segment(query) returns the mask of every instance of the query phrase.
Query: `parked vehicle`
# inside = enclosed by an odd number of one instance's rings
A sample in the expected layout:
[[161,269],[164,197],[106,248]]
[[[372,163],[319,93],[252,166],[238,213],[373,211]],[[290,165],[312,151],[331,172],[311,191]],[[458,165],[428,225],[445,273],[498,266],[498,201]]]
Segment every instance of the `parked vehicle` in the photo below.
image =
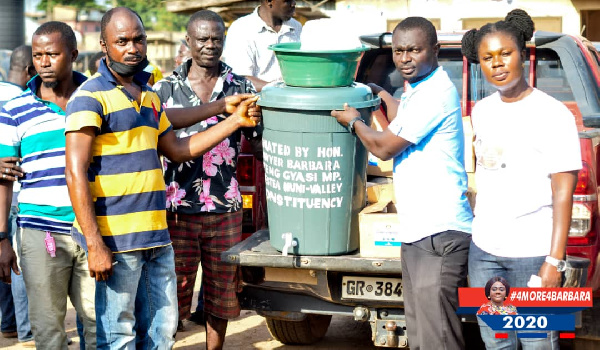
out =
[[243,139],[239,156],[236,173],[243,204],[242,234],[244,239],[248,237],[258,230],[267,226],[267,214],[264,175],[264,168],[262,162],[256,159],[252,151],[251,144],[245,139]]
[[[320,340],[325,334],[332,315],[348,315],[359,321],[370,322],[374,345],[389,347],[407,347],[410,341],[407,337],[404,317],[400,259],[362,257],[359,251],[344,256],[284,256],[269,244],[269,232],[265,229],[257,232],[222,255],[222,259],[241,266],[244,287],[239,298],[243,309],[254,310],[265,317],[267,326],[275,339],[287,344],[308,344]],[[600,123],[600,57],[593,46],[584,44],[580,38],[558,33],[537,32],[528,47],[528,58],[526,65],[529,83],[561,101],[572,111],[579,131],[583,168],[580,172],[574,197],[573,216],[568,242],[567,252],[573,269],[567,278],[574,287],[584,279],[586,285],[592,287],[596,296],[600,291],[600,228],[597,191],[600,178],[599,165]],[[469,64],[461,54],[460,45],[461,34],[440,36],[441,48],[438,60],[458,89],[461,99],[463,116],[469,116],[475,103],[495,91],[484,79],[478,64]],[[376,83],[398,98],[404,90],[404,80],[392,63],[391,44],[391,33],[361,37],[363,42],[373,48],[362,56],[355,80],[364,83]],[[600,331],[584,324],[589,336],[600,336]]]

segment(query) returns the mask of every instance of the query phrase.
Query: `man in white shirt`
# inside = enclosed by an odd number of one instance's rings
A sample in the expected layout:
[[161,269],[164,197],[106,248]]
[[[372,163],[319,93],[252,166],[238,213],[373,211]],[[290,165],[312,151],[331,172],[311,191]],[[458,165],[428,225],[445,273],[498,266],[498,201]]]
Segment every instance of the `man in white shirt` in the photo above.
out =
[[296,1],[292,0],[261,0],[261,5],[256,8],[253,13],[240,18],[233,22],[228,30],[222,59],[233,68],[234,73],[244,76],[253,83],[257,91],[261,91],[262,87],[272,81],[281,80],[281,73],[274,52],[267,47],[274,44],[300,41],[302,26],[298,21],[292,18],[295,12]]

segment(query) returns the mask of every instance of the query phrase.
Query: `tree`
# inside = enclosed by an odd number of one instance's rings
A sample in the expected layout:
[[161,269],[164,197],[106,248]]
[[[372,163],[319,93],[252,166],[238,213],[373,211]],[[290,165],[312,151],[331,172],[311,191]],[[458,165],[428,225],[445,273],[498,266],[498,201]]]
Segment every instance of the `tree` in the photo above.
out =
[[41,0],[37,7],[38,9],[43,11],[47,11],[56,5],[60,5],[73,6],[79,10],[84,9],[102,9],[102,7],[97,4],[95,0]]
[[[129,7],[138,13],[143,20],[146,30],[169,31],[179,31],[184,30],[188,20],[188,16],[176,14],[167,11],[163,0],[120,0],[106,1],[103,3],[120,6]],[[57,5],[62,5],[73,6],[79,10],[86,9],[91,9],[106,10],[105,6],[99,5],[100,2],[95,0],[41,0],[38,6],[38,9],[46,11]]]
[[167,11],[163,0],[118,0],[118,5],[128,7],[136,11],[142,19],[147,30],[166,31],[179,31],[184,30],[189,17],[184,15],[175,14]]

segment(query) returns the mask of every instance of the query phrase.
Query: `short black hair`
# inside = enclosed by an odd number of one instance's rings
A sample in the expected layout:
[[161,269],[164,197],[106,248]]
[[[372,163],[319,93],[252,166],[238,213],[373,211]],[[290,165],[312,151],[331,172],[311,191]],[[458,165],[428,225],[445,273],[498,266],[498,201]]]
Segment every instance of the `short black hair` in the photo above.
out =
[[106,12],[103,16],[101,20],[101,32],[100,39],[105,41],[106,35],[106,28],[112,17],[115,13],[120,11],[122,10],[126,10],[136,15],[140,21],[142,25],[143,26],[144,26],[143,21],[139,14],[135,11],[127,7],[115,7]]
[[216,13],[216,12],[208,10],[201,10],[194,13],[190,18],[187,24],[186,28],[186,32],[189,34],[191,28],[193,24],[197,21],[202,20],[216,22],[221,24],[225,29],[225,24],[221,16]]
[[491,288],[493,284],[497,282],[501,282],[504,286],[506,290],[506,295],[509,295],[510,291],[510,286],[506,279],[503,279],[505,278],[498,276],[494,276],[496,277],[493,277],[486,283],[485,288],[485,294],[488,299],[490,299],[491,295]]
[[42,35],[46,35],[56,33],[60,33],[63,39],[65,39],[67,45],[70,50],[77,50],[77,42],[75,34],[73,30],[70,26],[63,22],[55,21],[50,21],[44,23],[37,28],[33,34],[33,36]]
[[96,62],[99,58],[100,59],[106,55],[101,51],[94,54],[94,55],[90,57],[88,64],[88,69],[93,75],[97,70],[96,66]]
[[408,30],[419,29],[426,35],[428,41],[431,46],[435,46],[438,42],[436,29],[434,25],[430,21],[422,17],[414,16],[412,17],[408,17],[403,20],[397,24],[393,32],[394,33],[399,30],[406,31]]
[[462,39],[462,45],[461,50],[464,56],[472,63],[479,63],[478,50],[483,38],[489,34],[497,32],[501,32],[509,35],[512,37],[520,51],[526,50],[526,42],[532,38],[535,29],[534,22],[527,12],[521,9],[514,9],[508,13],[504,20],[493,23],[488,23],[479,29],[472,29],[465,33]]
[[29,45],[21,45],[14,49],[10,57],[10,70],[18,71],[22,70],[26,67],[30,67],[33,66],[32,57],[32,47]]

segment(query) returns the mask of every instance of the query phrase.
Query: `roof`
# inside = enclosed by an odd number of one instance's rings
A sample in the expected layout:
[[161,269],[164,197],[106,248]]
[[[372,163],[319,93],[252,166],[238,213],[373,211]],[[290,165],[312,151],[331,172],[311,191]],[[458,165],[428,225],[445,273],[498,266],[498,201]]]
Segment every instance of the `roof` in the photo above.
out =
[[[226,22],[230,22],[240,17],[251,13],[260,3],[260,1],[235,0],[166,0],[166,9],[170,12],[185,14],[191,14],[199,10],[208,9],[217,12]],[[335,10],[335,0],[323,0],[321,1],[299,1],[296,5],[296,15],[308,20],[328,17],[322,10]]]

